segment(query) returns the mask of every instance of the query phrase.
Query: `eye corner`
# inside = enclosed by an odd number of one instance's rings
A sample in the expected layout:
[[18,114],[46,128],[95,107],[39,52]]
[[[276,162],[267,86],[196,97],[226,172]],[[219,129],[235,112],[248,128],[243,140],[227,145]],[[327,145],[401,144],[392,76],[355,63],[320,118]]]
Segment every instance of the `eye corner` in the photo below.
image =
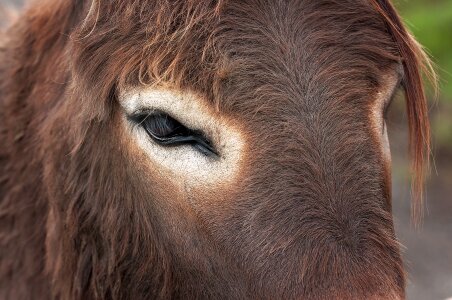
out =
[[197,143],[193,144],[194,147],[201,153],[207,157],[214,158],[220,158],[220,155],[218,151],[212,144],[212,142],[203,135],[200,135],[197,139]]

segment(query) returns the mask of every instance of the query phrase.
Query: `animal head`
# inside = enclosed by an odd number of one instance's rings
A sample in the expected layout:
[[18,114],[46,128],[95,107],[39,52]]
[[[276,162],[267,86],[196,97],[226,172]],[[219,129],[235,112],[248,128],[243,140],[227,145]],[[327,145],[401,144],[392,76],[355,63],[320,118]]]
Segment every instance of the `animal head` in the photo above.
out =
[[[46,233],[47,272],[52,281],[53,294],[69,298],[141,298],[146,297],[356,299],[398,299],[404,297],[404,273],[391,215],[390,155],[384,114],[399,87],[405,90],[417,192],[420,196],[429,138],[426,104],[420,75],[427,62],[420,47],[406,31],[392,5],[387,0],[334,1],[273,0],[225,1],[102,1],[45,1],[27,9],[25,25],[17,30],[31,53],[21,53],[30,63],[28,101],[36,115],[33,122],[39,123],[36,136],[48,206]],[[415,205],[414,213],[419,216],[419,206]]]

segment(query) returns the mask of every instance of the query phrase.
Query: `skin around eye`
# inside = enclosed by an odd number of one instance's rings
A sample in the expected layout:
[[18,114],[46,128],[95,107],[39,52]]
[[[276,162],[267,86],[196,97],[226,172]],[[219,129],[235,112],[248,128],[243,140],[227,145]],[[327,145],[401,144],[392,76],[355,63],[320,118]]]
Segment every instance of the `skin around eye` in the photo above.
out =
[[[246,154],[245,135],[238,123],[209,109],[202,97],[189,91],[184,91],[155,87],[135,87],[120,92],[118,100],[124,112],[123,117],[124,133],[132,138],[128,142],[131,148],[137,146],[147,157],[148,161],[142,161],[150,165],[150,172],[156,172],[156,176],[163,176],[165,180],[169,180],[184,189],[188,186],[205,188],[217,184],[225,185],[236,181]],[[154,140],[140,123],[146,115],[155,112],[163,112],[175,119],[182,125],[193,132],[192,136],[199,139],[195,143],[187,143],[177,146],[163,145],[161,141]],[[203,153],[209,147],[201,143],[210,143],[218,155],[213,155],[209,152]],[[205,141],[199,137],[205,137]],[[142,118],[137,118],[140,114]]]

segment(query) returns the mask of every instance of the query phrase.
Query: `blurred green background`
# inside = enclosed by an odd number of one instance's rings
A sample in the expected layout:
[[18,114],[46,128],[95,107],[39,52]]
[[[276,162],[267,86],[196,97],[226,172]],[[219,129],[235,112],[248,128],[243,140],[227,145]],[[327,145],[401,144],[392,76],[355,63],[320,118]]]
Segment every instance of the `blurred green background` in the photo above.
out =
[[435,62],[440,79],[440,93],[436,108],[432,102],[432,128],[434,135],[437,154],[450,155],[452,147],[452,73],[452,0],[410,0],[408,1],[399,1],[395,3],[402,15],[407,25],[420,43],[424,46]]

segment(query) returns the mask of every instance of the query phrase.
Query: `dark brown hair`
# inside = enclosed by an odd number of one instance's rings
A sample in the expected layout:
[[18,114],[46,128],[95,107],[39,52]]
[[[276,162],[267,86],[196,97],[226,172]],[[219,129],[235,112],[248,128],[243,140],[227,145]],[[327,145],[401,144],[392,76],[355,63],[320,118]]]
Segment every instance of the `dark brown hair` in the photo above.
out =
[[[433,74],[427,57],[405,28],[390,2],[382,0],[293,0],[287,1],[255,0],[239,1],[205,0],[68,1],[46,0],[32,3],[0,39],[0,298],[24,299],[32,297],[74,299],[209,298],[404,299],[405,275],[391,215],[390,179],[378,138],[368,117],[376,94],[386,88],[384,79],[402,63],[413,163],[413,218],[421,217],[423,181],[429,159],[430,143],[427,106],[421,73]],[[125,129],[123,113],[118,102],[119,94],[131,87],[166,85],[176,90],[193,91],[217,114],[226,117],[242,131],[246,145],[238,178],[233,184],[204,185],[202,189],[186,188],[181,192],[174,188],[172,178],[162,177]]]

